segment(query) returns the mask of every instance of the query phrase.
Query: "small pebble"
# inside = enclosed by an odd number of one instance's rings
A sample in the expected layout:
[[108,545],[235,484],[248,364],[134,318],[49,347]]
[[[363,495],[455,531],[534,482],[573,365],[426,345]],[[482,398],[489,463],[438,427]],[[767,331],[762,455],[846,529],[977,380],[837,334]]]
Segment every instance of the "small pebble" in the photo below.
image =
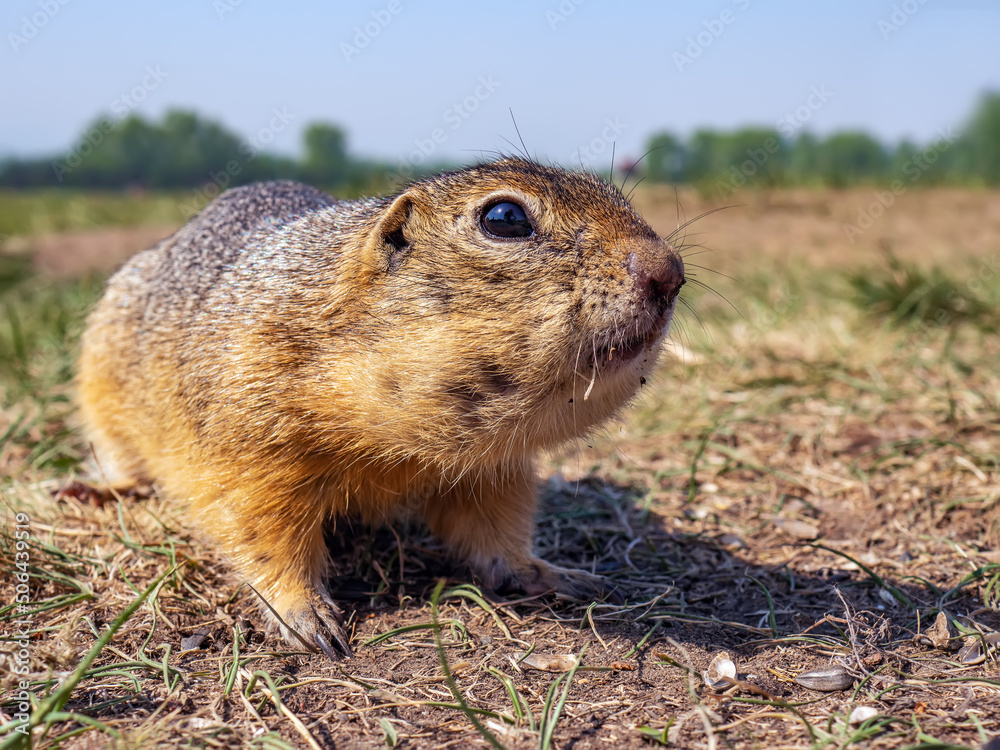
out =
[[543,671],[552,672],[566,672],[573,668],[577,662],[576,656],[571,654],[553,654],[533,653],[528,656],[519,662],[520,666]]
[[896,602],[895,598],[892,593],[887,589],[881,586],[878,591],[878,595],[881,600],[886,604],[891,606]]
[[798,684],[809,689],[824,692],[831,692],[845,690],[853,685],[855,678],[841,665],[829,665],[800,673],[795,679]]
[[703,678],[707,686],[712,688],[729,686],[731,680],[735,680],[737,673],[736,667],[728,652],[723,651],[716,654],[703,674]]
[[986,656],[982,651],[982,645],[979,637],[975,636],[968,636],[964,641],[957,655],[958,660],[963,664],[972,665],[980,664],[986,660]]
[[819,535],[819,531],[817,527],[811,524],[798,520],[776,517],[774,521],[775,526],[794,537],[807,540],[815,540]]
[[199,649],[206,638],[207,633],[198,631],[191,635],[181,639],[180,646],[181,651],[185,651]]
[[922,634],[922,640],[928,642],[937,649],[947,649],[954,634],[954,630],[949,621],[946,615],[943,611],[939,611],[933,625]]
[[876,708],[869,706],[857,706],[851,713],[848,720],[850,725],[859,724],[878,715],[880,713]]
[[741,549],[747,547],[745,542],[739,535],[728,533],[719,537],[719,543],[724,546],[740,548]]

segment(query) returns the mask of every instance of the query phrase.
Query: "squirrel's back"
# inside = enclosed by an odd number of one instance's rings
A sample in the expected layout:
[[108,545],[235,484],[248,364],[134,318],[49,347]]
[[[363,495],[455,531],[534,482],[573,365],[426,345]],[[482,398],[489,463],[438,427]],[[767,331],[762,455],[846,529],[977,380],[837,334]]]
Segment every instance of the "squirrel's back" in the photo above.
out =
[[[161,315],[171,319],[177,314],[185,315],[223,287],[223,278],[240,264],[252,263],[254,254],[267,246],[269,236],[301,218],[337,203],[332,197],[310,186],[290,181],[275,181],[248,185],[226,191],[171,237],[133,259],[108,286],[113,290],[119,281],[125,281],[137,271],[143,283],[137,285],[138,277],[128,286],[136,297],[129,300],[129,307],[135,303],[152,322]],[[147,309],[143,310],[142,301],[146,301]]]

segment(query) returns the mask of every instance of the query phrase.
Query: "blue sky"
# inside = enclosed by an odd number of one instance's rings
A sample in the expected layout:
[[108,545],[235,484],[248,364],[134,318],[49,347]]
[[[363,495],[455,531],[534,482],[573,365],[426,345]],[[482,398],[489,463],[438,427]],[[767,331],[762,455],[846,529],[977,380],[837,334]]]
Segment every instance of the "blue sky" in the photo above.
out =
[[170,107],[188,107],[218,119],[242,135],[259,137],[280,153],[297,153],[303,127],[314,119],[335,122],[346,128],[352,152],[395,160],[422,148],[434,157],[468,161],[517,139],[508,110],[512,110],[529,151],[541,158],[566,164],[606,165],[613,139],[617,154],[639,156],[649,134],[666,128],[685,136],[695,128],[788,123],[820,133],[860,127],[890,142],[905,137],[928,143],[940,129],[961,124],[983,90],[1000,90],[1000,0],[827,0],[713,0],[709,2],[507,1],[463,4],[408,0],[379,0],[349,3],[246,0],[177,0],[173,2],[126,2],[122,0],[4,0],[0,18],[0,89],[4,112],[0,119],[0,154],[47,154],[65,151],[97,113],[133,111],[156,117]]

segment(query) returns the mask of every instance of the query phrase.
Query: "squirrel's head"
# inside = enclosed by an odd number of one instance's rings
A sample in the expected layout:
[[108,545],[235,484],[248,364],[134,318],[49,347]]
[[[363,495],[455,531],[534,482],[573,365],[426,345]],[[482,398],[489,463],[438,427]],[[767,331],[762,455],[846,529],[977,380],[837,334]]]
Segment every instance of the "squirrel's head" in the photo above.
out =
[[366,341],[380,355],[364,358],[372,385],[388,411],[412,412],[437,447],[448,441],[453,451],[466,447],[474,453],[532,450],[577,436],[613,414],[632,397],[654,365],[684,281],[684,265],[678,253],[643,221],[616,187],[592,174],[570,172],[517,158],[508,158],[415,182],[397,196],[379,202],[359,248],[355,312],[373,327]]

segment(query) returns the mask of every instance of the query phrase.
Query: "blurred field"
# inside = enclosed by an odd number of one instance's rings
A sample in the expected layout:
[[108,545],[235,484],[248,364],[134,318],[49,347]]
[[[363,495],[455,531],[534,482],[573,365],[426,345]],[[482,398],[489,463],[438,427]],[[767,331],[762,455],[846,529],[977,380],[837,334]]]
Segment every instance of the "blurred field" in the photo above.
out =
[[[184,509],[156,498],[95,505],[86,493],[52,494],[74,476],[87,450],[72,425],[69,379],[84,310],[100,293],[101,274],[184,219],[177,196],[2,195],[0,231],[8,236],[0,260],[0,486],[6,516],[0,552],[5,569],[15,567],[14,513],[30,515],[31,608],[18,613],[12,577],[0,582],[0,614],[9,632],[20,617],[32,620],[30,679],[38,696],[60,683],[66,689],[34,712],[39,746],[182,746],[408,747],[487,746],[486,731],[503,747],[858,747],[980,747],[1000,733],[1000,337],[1000,192],[924,189],[897,196],[855,237],[844,229],[879,201],[874,188],[828,191],[788,190],[737,193],[722,201],[691,190],[639,189],[634,201],[659,233],[678,233],[692,279],[673,337],[676,346],[638,402],[619,423],[550,460],[543,480],[545,507],[537,544],[544,557],[566,565],[592,567],[619,583],[627,604],[484,600],[456,573],[433,610],[432,591],[449,569],[436,544],[419,529],[356,531],[337,557],[340,596],[355,595],[354,658],[339,665],[275,649],[252,625],[252,600],[208,544],[186,527]],[[80,661],[114,619],[166,570],[171,573],[90,663]],[[581,654],[582,668],[563,676],[531,668],[519,659],[530,648],[541,654]],[[823,694],[793,681],[801,671],[837,667],[850,683],[848,689]],[[735,661],[739,680],[709,689],[701,677],[720,650]],[[866,722],[847,721],[858,705],[875,710]],[[927,632],[942,611],[948,628]],[[9,690],[15,675],[4,669],[0,681]]]
[[197,191],[170,193],[151,193],[146,191],[114,192],[71,190],[45,190],[17,191],[0,188],[0,236],[8,241],[14,238],[93,229],[104,227],[131,227],[183,223],[192,213],[186,206],[193,203],[203,205],[205,201]]

